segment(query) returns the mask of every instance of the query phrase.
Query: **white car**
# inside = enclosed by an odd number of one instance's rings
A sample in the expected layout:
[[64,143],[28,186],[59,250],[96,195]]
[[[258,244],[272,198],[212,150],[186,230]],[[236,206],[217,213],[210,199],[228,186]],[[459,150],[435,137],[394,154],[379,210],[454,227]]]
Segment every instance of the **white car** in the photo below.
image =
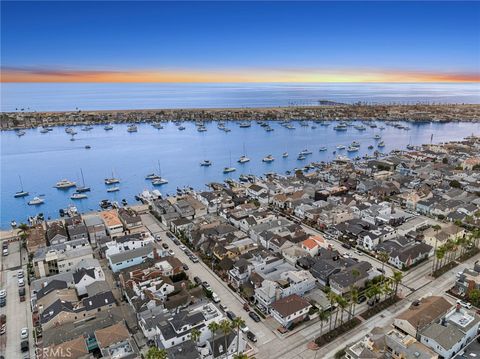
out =
[[24,278],[24,274],[23,270],[19,270],[17,273],[17,277],[20,278]]
[[25,282],[23,278],[19,278],[21,279],[18,279],[18,285],[19,287],[23,287],[25,286]]
[[0,290],[0,298],[5,298],[7,293],[6,294],[6,290],[5,289],[1,289],[3,290]]
[[186,249],[186,246],[184,245],[180,245],[179,248],[183,251],[187,250]]
[[21,339],[27,339],[29,335],[28,332],[28,328],[22,328],[21,331]]
[[246,333],[250,330],[248,326],[244,325],[240,327],[241,331],[244,333]]
[[472,304],[466,302],[461,300],[457,300],[457,302],[456,303],[467,309],[471,309],[472,308]]
[[170,256],[174,256],[175,254],[175,252],[171,249],[170,248],[168,252]]
[[215,292],[212,292],[212,299],[215,303],[219,303],[220,302],[220,298],[218,296]]

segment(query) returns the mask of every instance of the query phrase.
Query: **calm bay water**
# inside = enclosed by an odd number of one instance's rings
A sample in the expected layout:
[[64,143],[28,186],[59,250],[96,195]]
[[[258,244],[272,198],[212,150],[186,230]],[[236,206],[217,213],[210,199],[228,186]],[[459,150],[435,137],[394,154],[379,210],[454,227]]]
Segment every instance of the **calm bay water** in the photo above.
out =
[[[366,147],[375,143],[373,136],[377,133],[381,135],[386,145],[382,152],[405,147],[408,143],[415,144],[429,143],[433,133],[433,143],[460,139],[473,133],[480,135],[479,125],[472,123],[438,123],[408,124],[412,129],[408,131],[388,126],[383,130],[368,128],[362,132],[351,127],[345,132],[335,132],[332,126],[303,127],[294,122],[295,130],[289,130],[274,122],[270,124],[275,131],[267,132],[254,122],[250,128],[239,128],[237,123],[226,123],[233,130],[228,133],[219,130],[214,122],[206,124],[208,131],[199,133],[193,123],[186,122],[186,131],[181,131],[172,123],[166,123],[164,129],[158,130],[147,124],[138,125],[138,133],[128,133],[125,124],[114,125],[113,131],[104,131],[103,126],[95,126],[93,130],[85,132],[77,128],[76,142],[71,140],[62,127],[54,128],[52,132],[42,135],[38,129],[27,130],[25,136],[19,137],[12,131],[1,132],[1,228],[7,228],[11,220],[25,221],[28,216],[42,212],[47,217],[58,218],[58,210],[73,202],[81,212],[98,209],[98,204],[101,199],[120,200],[124,198],[131,204],[134,200],[134,196],[145,189],[154,189],[149,181],[145,179],[145,174],[158,171],[157,161],[161,163],[162,176],[168,179],[170,183],[157,188],[164,194],[174,194],[178,186],[190,186],[203,190],[206,183],[238,177],[241,173],[261,175],[272,170],[281,173],[314,161],[328,161],[336,156],[333,152],[339,144],[347,145],[355,140],[361,143],[361,150],[348,156],[353,157],[374,152]],[[81,183],[80,168],[83,172],[86,184],[92,187],[87,199],[76,201],[69,200],[74,189],[64,191],[53,188],[56,182],[65,178]],[[112,172],[121,179],[120,192],[107,194],[103,179],[111,176]],[[20,189],[18,176],[22,177],[25,190],[30,192],[30,196],[25,198],[13,198],[14,193]],[[29,199],[40,194],[45,195],[45,204],[35,207],[26,205]],[[314,152],[304,161],[297,161],[297,154],[306,147]],[[244,145],[251,162],[242,165],[235,162],[243,153]],[[231,164],[238,170],[225,176],[222,172],[222,168]],[[262,158],[270,153],[277,159],[272,163],[262,163]],[[199,163],[206,158],[213,162],[212,167],[201,167]],[[284,159],[281,155],[287,150],[291,156]],[[329,151],[319,152],[320,146],[326,146]],[[85,149],[85,145],[90,145],[92,149]]]
[[297,105],[316,105],[320,99],[349,103],[360,101],[372,103],[415,103],[419,102],[440,103],[480,103],[480,85],[476,83],[347,83],[340,84],[330,83],[309,83],[229,84],[174,84],[140,83],[115,84],[107,83],[1,83],[1,111],[13,111],[24,108],[30,111],[68,111],[78,109],[87,110],[134,109],[185,108],[199,108],[266,107]]

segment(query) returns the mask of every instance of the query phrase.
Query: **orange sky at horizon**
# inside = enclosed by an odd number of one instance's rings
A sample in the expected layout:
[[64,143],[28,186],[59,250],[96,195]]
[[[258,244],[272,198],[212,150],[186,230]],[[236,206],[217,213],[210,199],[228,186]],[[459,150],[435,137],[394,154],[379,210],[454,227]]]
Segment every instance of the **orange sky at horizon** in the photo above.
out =
[[480,82],[480,73],[431,72],[415,71],[385,71],[363,70],[329,70],[301,69],[297,70],[287,69],[266,70],[262,69],[225,70],[221,71],[201,70],[157,70],[123,71],[85,70],[64,70],[22,69],[9,68],[1,70],[0,82],[5,83],[28,82],[47,83],[51,82],[114,83],[156,82],[161,83],[213,83],[256,82],[260,83],[277,82],[391,82]]

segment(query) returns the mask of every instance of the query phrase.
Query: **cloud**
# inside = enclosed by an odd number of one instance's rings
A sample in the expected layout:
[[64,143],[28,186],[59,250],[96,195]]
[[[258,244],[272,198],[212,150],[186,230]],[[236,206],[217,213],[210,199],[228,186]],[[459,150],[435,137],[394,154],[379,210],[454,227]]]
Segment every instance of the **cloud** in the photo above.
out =
[[34,68],[8,67],[1,67],[0,82],[119,82],[157,82],[161,83],[190,82],[326,82],[480,82],[480,72],[445,72],[423,71],[412,71],[389,69],[378,70],[372,69],[327,69],[305,68],[275,68],[271,69],[261,68],[231,69],[208,70],[198,69],[168,69],[158,70],[154,69],[136,70],[105,70],[101,69],[93,70],[70,69]]

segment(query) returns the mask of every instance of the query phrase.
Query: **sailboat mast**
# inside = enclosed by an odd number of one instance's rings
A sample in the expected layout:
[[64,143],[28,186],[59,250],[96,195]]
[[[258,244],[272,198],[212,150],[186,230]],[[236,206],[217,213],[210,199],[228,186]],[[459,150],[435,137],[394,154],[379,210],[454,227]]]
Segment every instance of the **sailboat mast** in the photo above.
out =
[[83,187],[85,187],[85,184],[84,177],[82,169],[79,170],[81,171],[82,183]]
[[19,179],[21,186],[21,190],[23,193],[23,185],[22,180],[20,175],[19,174]]

